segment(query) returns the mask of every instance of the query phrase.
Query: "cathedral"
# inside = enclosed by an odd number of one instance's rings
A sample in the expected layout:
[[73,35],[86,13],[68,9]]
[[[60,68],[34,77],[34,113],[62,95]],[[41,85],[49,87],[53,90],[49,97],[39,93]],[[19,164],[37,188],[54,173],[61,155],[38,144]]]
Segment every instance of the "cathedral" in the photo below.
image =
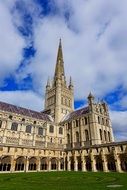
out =
[[39,112],[9,104],[4,102],[0,102],[0,172],[28,172],[33,171],[37,172],[48,171],[85,171],[83,172],[91,171],[96,172],[100,171],[107,172],[127,172],[127,142],[114,142],[114,137],[109,113],[108,106],[104,101],[96,102],[93,94],[91,92],[87,98],[87,106],[77,110],[74,110],[74,87],[71,76],[69,83],[66,80],[61,40],[60,39],[57,55],[55,71],[52,82],[48,79],[45,92],[45,107],[43,111]]

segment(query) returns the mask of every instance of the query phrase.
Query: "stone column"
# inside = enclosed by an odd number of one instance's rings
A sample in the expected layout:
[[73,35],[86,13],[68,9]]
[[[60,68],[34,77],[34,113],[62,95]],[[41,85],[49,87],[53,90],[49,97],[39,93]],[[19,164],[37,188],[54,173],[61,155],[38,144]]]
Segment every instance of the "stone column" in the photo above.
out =
[[70,163],[71,165],[70,161],[70,158],[68,154],[67,157],[67,170],[70,171],[71,170]]
[[83,153],[82,151],[81,157],[82,167],[82,171],[86,172],[86,163],[85,158]]
[[78,163],[76,155],[74,155],[74,171],[78,171]]
[[11,159],[11,167],[10,172],[14,172],[15,171],[15,167],[16,161],[13,156]]
[[64,169],[63,169],[65,172],[66,168],[66,166],[65,168],[66,164],[66,159],[64,155]]
[[105,154],[104,153],[103,151],[101,155],[102,157],[103,170],[105,172],[109,172],[107,164],[107,159]]
[[27,171],[28,173],[29,161],[28,156],[27,158],[26,156],[25,165],[25,169],[24,167],[26,173]]
[[40,170],[40,158],[38,158],[37,163],[37,172],[41,171]]
[[97,172],[96,165],[95,157],[94,156],[92,152],[90,158],[91,156],[91,162],[92,170],[93,172]]
[[48,166],[48,171],[51,171],[51,161],[49,157]]
[[116,168],[117,173],[118,172],[122,172],[121,166],[121,162],[116,150],[114,150],[114,156]]

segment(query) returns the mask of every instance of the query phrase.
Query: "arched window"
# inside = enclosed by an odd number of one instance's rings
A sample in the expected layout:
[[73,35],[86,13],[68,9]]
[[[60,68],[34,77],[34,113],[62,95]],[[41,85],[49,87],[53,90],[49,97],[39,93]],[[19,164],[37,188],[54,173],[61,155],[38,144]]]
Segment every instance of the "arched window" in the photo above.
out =
[[43,129],[44,128],[40,127],[38,129],[38,135],[43,135]]
[[89,124],[88,123],[88,121],[86,117],[85,118],[85,125]]
[[89,135],[88,130],[85,130],[85,137],[86,141],[89,141]]
[[108,137],[109,143],[111,140],[111,138],[109,130],[108,132]]
[[16,131],[17,131],[18,127],[18,123],[14,122],[13,122],[11,126],[11,130]]
[[0,129],[2,126],[2,121],[0,119]]
[[59,129],[59,134],[61,134],[62,136],[63,132],[63,128],[61,126]]
[[76,132],[76,142],[79,142],[79,132]]
[[102,125],[104,125],[104,118],[102,118]]
[[27,125],[26,128],[26,133],[31,133],[32,126],[31,125]]
[[107,137],[105,129],[104,131],[104,135],[105,141],[107,141]]
[[107,118],[106,121],[106,125],[109,126],[109,122]]
[[100,125],[100,117],[98,115],[98,122]]
[[70,134],[67,134],[67,144],[70,144]]
[[100,130],[100,138],[102,141],[102,130],[100,128],[99,132]]
[[49,130],[50,133],[53,133],[54,131],[54,126],[52,125],[50,125]]
[[79,125],[79,120],[76,120],[76,127],[80,126]]

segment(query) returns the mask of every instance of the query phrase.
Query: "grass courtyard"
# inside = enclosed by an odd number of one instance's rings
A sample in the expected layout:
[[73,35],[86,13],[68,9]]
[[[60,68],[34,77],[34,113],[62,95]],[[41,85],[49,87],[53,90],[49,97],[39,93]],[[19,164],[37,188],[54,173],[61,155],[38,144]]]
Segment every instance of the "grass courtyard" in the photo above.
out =
[[[107,189],[126,190],[127,188],[127,174],[125,173],[100,173],[102,172],[94,173],[90,172],[86,173],[82,172],[42,172],[40,173],[20,173],[4,174],[0,174],[0,190],[109,190]],[[123,185],[119,187],[115,186],[113,185]]]

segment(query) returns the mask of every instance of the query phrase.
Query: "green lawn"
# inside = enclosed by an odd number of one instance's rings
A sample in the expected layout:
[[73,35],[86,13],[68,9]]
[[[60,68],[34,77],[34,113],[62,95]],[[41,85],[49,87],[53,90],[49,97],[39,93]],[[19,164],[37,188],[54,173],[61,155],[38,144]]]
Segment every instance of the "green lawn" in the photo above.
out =
[[[122,190],[126,190],[127,188],[127,174],[125,173],[102,173],[100,172],[96,173],[88,172],[90,173],[78,172],[43,172],[39,173],[22,173],[4,174],[0,174],[0,190],[106,190],[111,189]],[[124,185],[121,187],[106,187],[109,185]]]

